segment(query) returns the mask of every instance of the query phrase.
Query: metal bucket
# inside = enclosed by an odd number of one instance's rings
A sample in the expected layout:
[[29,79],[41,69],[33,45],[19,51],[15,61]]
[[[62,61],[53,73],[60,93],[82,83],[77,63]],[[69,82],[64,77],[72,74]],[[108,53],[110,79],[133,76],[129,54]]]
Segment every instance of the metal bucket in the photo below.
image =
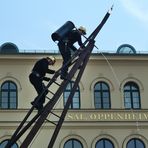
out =
[[65,38],[65,36],[76,26],[70,21],[68,21],[56,31],[53,33],[52,33],[51,37],[53,41],[59,41]]

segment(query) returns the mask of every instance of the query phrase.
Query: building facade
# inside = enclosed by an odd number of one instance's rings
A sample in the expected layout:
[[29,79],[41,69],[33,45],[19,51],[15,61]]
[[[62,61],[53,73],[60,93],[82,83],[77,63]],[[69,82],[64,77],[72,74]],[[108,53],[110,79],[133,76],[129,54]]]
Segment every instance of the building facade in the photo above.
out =
[[[116,53],[106,53],[102,54],[98,53],[92,53],[76,92],[74,96],[73,101],[67,114],[65,120],[54,145],[54,148],[148,148],[148,77],[148,54],[133,53],[131,54],[118,52]],[[56,53],[23,53],[15,52],[13,53],[0,53],[0,129],[0,148],[4,147],[12,135],[31,107],[30,103],[37,95],[33,87],[30,83],[28,77],[35,62],[39,59],[53,54],[56,57],[57,61],[52,69],[56,70],[60,68],[62,64],[62,59],[60,54]],[[54,125],[46,121],[43,125],[30,145],[31,148],[47,148],[54,129]],[[54,110],[55,114],[60,114],[63,108],[72,84],[71,81],[63,93]],[[19,147],[23,141],[28,131],[13,145],[13,148]],[[57,86],[55,84],[50,90],[55,90]],[[33,113],[34,114],[38,113],[35,109]],[[54,117],[48,117],[55,121]],[[57,79],[57,83],[62,80]]]

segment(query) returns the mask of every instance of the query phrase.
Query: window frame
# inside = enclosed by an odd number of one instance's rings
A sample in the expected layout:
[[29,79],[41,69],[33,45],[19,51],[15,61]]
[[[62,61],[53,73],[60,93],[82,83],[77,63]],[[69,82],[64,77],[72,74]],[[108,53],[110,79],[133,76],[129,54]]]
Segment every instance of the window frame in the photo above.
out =
[[[1,90],[0,93],[1,91],[0,98],[0,109],[17,109],[18,107],[18,89],[16,83],[10,80],[7,80],[3,82],[1,86]],[[7,102],[6,103],[7,107],[3,107],[3,104],[2,106],[3,102],[3,98],[2,97],[4,96],[2,96],[4,92],[6,93],[7,97]],[[13,106],[11,107],[12,102],[11,101],[11,93],[15,93],[15,98],[12,98],[15,100],[14,104],[15,102],[15,107]],[[11,85],[12,83],[15,87],[15,89],[13,89],[12,90]],[[8,85],[8,88],[3,88],[4,85]]]
[[[72,102],[69,107],[69,109],[80,109],[81,107],[81,101],[80,94],[80,90],[79,86],[78,86],[72,100]],[[68,84],[64,91],[63,96],[63,104],[65,107],[66,102],[68,98],[72,88],[73,88],[74,82],[72,82],[68,83]],[[77,101],[75,103],[74,98],[76,98],[75,95],[78,93]],[[73,104],[76,104],[77,102],[77,107],[73,107],[76,106]],[[66,93],[68,93],[67,97],[68,95],[67,99],[66,97]]]
[[72,139],[68,139],[64,144],[63,148],[65,148],[66,144],[71,141],[72,141],[72,147],[70,148],[75,148],[74,145],[74,143],[75,141],[79,143],[81,147],[82,148],[83,148],[83,145],[80,140],[79,140],[75,138],[70,138]]
[[[97,148],[97,144],[100,142],[103,142],[103,147],[101,148],[108,148],[105,146],[105,142],[109,142],[112,146],[112,148],[116,148],[115,147],[113,143],[110,139],[104,138],[102,138],[96,142],[95,147],[96,148]],[[99,148],[100,148],[100,147],[99,146]]]
[[[111,97],[110,93],[110,89],[109,85],[105,82],[104,81],[100,81],[96,83],[95,82],[94,89],[94,103],[95,109],[111,109],[111,100],[110,95]],[[107,93],[108,97],[107,100],[108,98],[107,102],[108,100],[107,104],[108,102],[108,107],[105,107],[104,103],[104,99],[103,94],[106,93]],[[100,108],[98,107],[96,107],[96,101],[97,103],[96,98],[95,94],[98,93],[100,94],[100,98],[98,98],[98,101],[100,101]],[[96,85],[100,85],[100,89],[95,89]],[[108,88],[106,90],[104,89],[103,91],[103,86],[101,85],[106,85],[104,86]]]
[[[5,144],[5,147],[10,139],[6,139],[0,142],[0,146],[1,148],[1,144],[6,143],[4,142],[8,142]],[[15,148],[19,148],[19,145],[16,143],[15,143],[10,147],[14,148],[12,147],[15,146]]]
[[[134,147],[136,148],[140,148],[138,147],[137,146],[136,144],[138,140],[143,146],[143,148],[147,148],[146,147],[144,143],[141,139],[135,138],[133,138],[129,140],[126,145],[126,148],[128,148],[128,144],[133,141],[134,143]],[[130,147],[129,146],[129,148],[130,148]]]
[[[124,105],[125,109],[141,109],[141,100],[139,86],[134,82],[131,81],[127,82],[124,86],[124,90],[123,88],[124,94]],[[135,98],[134,97],[135,92],[137,94],[137,98]],[[130,88],[126,90],[126,87],[128,87]],[[136,99],[138,100],[138,102],[134,101]],[[135,88],[137,89],[133,89],[133,87]],[[129,95],[129,97],[125,97],[128,96]],[[130,99],[129,100],[129,101],[126,100]],[[135,106],[140,106],[138,107]],[[128,107],[129,106],[131,107]]]

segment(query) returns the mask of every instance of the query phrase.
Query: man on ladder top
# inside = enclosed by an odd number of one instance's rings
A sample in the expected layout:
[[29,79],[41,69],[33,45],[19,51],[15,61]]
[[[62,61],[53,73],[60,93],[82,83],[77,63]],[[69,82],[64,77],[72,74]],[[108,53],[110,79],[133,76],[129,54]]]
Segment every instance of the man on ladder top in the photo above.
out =
[[[29,74],[29,79],[31,83],[34,87],[38,94],[39,97],[40,95],[43,91],[45,88],[45,84],[44,86],[43,80],[48,81],[51,79],[46,77],[45,78],[46,73],[53,74],[55,73],[55,70],[48,69],[48,66],[51,65],[53,66],[54,65],[56,61],[55,57],[50,56],[50,57],[43,58],[37,61],[34,66],[30,75]],[[46,91],[40,98],[36,97],[34,101],[31,102],[31,103],[38,111],[42,110],[43,106],[43,105],[45,101]]]
[[74,46],[75,45],[73,44],[77,42],[80,47],[83,48],[85,47],[82,42],[81,36],[86,34],[86,30],[85,28],[81,26],[81,27],[78,28],[78,30],[75,29],[69,32],[65,38],[64,40],[60,40],[58,43],[59,50],[62,56],[63,60],[63,67],[61,71],[61,79],[66,79],[67,74],[68,70],[68,65],[65,66],[65,64],[71,59],[71,55],[73,51],[74,52],[78,49]]
[[[68,70],[68,67],[70,63],[71,55],[72,53],[70,52],[74,52],[78,49],[73,45],[77,42],[80,47],[80,48],[84,48],[85,47],[82,42],[81,36],[86,34],[86,30],[85,28],[81,26],[77,29],[76,28],[72,21],[68,21],[56,31],[53,33],[52,33],[51,37],[53,41],[58,41],[58,47],[63,59],[63,63],[61,71],[61,79],[66,79],[67,74]],[[70,62],[69,63],[69,64],[66,63]]]

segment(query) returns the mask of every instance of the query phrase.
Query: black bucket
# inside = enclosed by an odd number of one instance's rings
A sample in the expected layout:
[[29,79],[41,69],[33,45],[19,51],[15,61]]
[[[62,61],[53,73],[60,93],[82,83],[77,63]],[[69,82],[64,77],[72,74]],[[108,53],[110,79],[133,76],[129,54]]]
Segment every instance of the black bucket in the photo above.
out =
[[65,38],[65,36],[76,26],[70,21],[68,21],[56,31],[53,33],[52,33],[51,37],[53,41],[59,41]]

